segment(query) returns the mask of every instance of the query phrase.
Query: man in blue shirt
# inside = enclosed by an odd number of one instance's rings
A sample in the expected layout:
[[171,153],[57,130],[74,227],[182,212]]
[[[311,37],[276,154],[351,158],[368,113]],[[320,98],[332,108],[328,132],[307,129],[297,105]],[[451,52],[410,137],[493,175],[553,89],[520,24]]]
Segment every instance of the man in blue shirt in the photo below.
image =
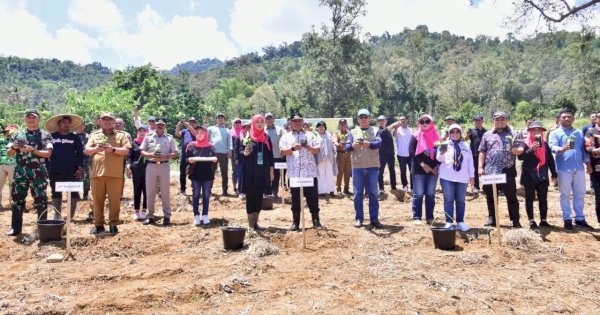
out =
[[232,143],[232,138],[228,130],[225,126],[225,114],[219,113],[216,117],[217,125],[209,127],[207,130],[209,135],[209,142],[213,145],[218,162],[222,180],[222,191],[224,196],[228,196],[228,162],[232,155],[233,146]]
[[552,152],[556,154],[556,162],[560,195],[560,206],[563,213],[564,227],[568,230],[573,230],[573,225],[571,215],[571,206],[569,202],[571,192],[573,192],[573,208],[575,212],[575,224],[578,226],[587,230],[594,230],[586,221],[584,214],[584,199],[586,191],[585,184],[585,174],[584,163],[587,164],[588,171],[591,171],[591,165],[584,146],[584,138],[581,132],[572,126],[574,118],[574,112],[569,109],[563,109],[560,113],[560,126],[549,134],[549,142]]
[[[195,129],[197,125],[197,121],[194,117],[190,117],[187,121],[181,121],[176,125],[175,136],[176,137],[181,139],[181,143],[180,176],[180,193],[185,195],[186,187],[186,180],[187,154],[186,149],[189,143],[196,140],[195,137],[196,133]],[[180,130],[183,125],[187,129]]]

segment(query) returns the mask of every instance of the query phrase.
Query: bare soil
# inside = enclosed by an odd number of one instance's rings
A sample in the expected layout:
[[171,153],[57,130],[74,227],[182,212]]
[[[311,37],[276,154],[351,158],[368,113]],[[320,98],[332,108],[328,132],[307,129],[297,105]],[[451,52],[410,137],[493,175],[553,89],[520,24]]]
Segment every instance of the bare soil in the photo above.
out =
[[[92,225],[85,221],[89,208],[89,202],[80,202],[73,226],[73,258],[57,263],[46,263],[46,257],[54,253],[66,254],[65,241],[42,243],[38,241],[33,210],[25,214],[24,234],[18,238],[0,236],[0,314],[152,314],[161,313],[180,314],[203,313],[246,314],[320,313],[335,314],[375,313],[448,314],[539,313],[600,314],[599,248],[600,232],[563,231],[557,192],[551,187],[549,220],[556,228],[542,230],[532,237],[542,241],[520,245],[519,236],[510,232],[505,199],[499,198],[504,236],[514,239],[499,246],[495,231],[491,230],[491,242],[483,225],[487,216],[485,196],[468,196],[466,221],[472,228],[471,232],[458,234],[456,250],[444,251],[434,248],[429,226],[412,224],[410,195],[398,192],[385,194],[380,203],[380,218],[386,229],[353,228],[354,209],[351,197],[340,197],[320,200],[322,222],[327,228],[319,230],[313,229],[308,212],[306,219],[307,249],[302,248],[303,233],[287,231],[291,221],[290,205],[275,204],[275,209],[261,212],[260,223],[266,230],[258,234],[247,234],[243,249],[236,251],[223,251],[222,225],[246,225],[244,202],[234,197],[221,197],[219,179],[215,182],[210,210],[211,225],[199,227],[193,226],[193,214],[186,198],[177,195],[177,180],[172,179],[171,200],[174,211],[171,226],[146,226],[132,220],[131,198],[122,202],[120,234],[96,236],[88,234]],[[594,196],[586,195],[587,221],[598,227],[593,208]],[[0,230],[10,229],[10,210],[0,210]],[[438,193],[436,199],[436,224],[443,224],[442,194]],[[523,199],[520,195],[522,224],[527,225]],[[125,196],[131,196],[131,182],[127,181]],[[162,215],[159,201],[157,214]],[[3,204],[7,204],[7,189]]]

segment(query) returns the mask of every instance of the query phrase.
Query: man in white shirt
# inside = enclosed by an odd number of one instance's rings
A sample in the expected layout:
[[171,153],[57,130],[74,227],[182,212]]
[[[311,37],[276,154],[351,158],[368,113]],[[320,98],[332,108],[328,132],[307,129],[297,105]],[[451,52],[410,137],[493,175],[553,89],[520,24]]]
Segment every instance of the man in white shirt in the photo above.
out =
[[395,139],[396,143],[396,153],[400,168],[401,180],[402,185],[405,192],[410,190],[412,187],[412,178],[410,184],[410,189],[408,186],[407,173],[407,169],[412,172],[411,169],[411,158],[408,150],[410,141],[412,136],[412,132],[407,124],[407,120],[405,116],[399,116],[398,121],[389,126],[388,129],[392,131],[392,134]]

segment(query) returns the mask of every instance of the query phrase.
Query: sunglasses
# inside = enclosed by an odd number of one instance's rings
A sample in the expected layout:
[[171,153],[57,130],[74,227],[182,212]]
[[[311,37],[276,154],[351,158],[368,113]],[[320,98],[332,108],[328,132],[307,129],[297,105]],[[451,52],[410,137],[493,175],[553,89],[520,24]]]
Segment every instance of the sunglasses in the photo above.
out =
[[241,124],[241,122],[239,121],[237,121],[233,123],[237,124]]
[[423,119],[419,120],[419,123],[423,125],[430,124],[431,122],[431,120],[429,119]]

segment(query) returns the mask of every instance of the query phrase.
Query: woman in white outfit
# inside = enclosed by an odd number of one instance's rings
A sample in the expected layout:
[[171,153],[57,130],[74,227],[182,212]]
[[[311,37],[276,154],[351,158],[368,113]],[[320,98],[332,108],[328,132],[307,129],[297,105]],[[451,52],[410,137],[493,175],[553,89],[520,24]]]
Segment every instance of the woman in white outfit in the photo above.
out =
[[318,172],[318,176],[317,180],[318,184],[318,191],[319,195],[327,194],[328,193],[332,196],[334,196],[335,186],[334,179],[337,175],[338,171],[336,159],[336,151],[331,134],[327,131],[327,127],[325,121],[319,121],[316,126],[317,130],[317,135],[321,140],[322,143],[320,153],[316,157]]
[[469,227],[464,223],[465,207],[465,198],[468,185],[474,183],[474,163],[472,154],[469,146],[462,139],[462,128],[457,124],[451,124],[448,129],[449,135],[447,142],[443,142],[441,148],[438,150],[437,159],[440,163],[439,172],[440,181],[444,197],[444,208],[446,219],[445,229],[454,229],[453,221],[454,217],[454,211],[456,208],[456,219],[459,231],[468,231]]

